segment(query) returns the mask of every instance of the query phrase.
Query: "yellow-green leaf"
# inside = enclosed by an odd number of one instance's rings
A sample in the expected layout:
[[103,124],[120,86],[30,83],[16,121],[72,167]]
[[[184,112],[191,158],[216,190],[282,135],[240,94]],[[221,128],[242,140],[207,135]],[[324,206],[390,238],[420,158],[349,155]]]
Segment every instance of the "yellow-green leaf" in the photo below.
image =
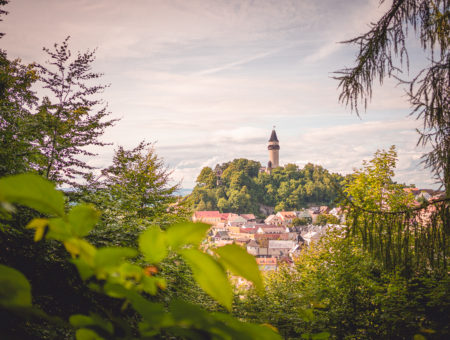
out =
[[104,338],[99,336],[96,332],[90,329],[83,328],[77,330],[75,336],[76,336],[76,340],[104,340]]
[[36,242],[40,241],[43,237],[45,233],[46,228],[48,224],[48,219],[42,218],[36,218],[31,221],[30,221],[26,227],[28,229],[36,229],[34,237],[34,241]]
[[135,257],[138,254],[136,250],[131,248],[108,247],[104,247],[97,250],[95,254],[94,262],[96,267],[101,269],[103,268],[114,267],[118,266],[122,264],[125,258]]
[[232,296],[233,295],[231,287],[224,269],[215,259],[210,256],[195,249],[184,249],[179,252],[191,268],[195,279],[203,290],[229,310],[231,310]]
[[54,239],[60,241],[64,241],[68,239],[72,238],[71,227],[63,218],[52,218],[48,220],[49,231],[46,236],[47,239]]
[[86,262],[90,266],[94,266],[94,259],[96,251],[96,248],[86,241],[82,239],[72,238],[65,241],[64,244],[67,250],[74,258],[78,256]]
[[234,244],[223,246],[213,250],[220,256],[219,261],[228,269],[235,274],[240,276],[254,283],[255,287],[258,289],[262,289],[263,287],[262,277],[257,264],[255,258],[246,251],[246,250],[239,246]]
[[28,281],[24,275],[20,272],[13,268],[0,264],[0,305],[7,306],[14,306],[27,307],[31,306],[31,287]]
[[31,174],[21,174],[0,179],[0,201],[20,204],[34,209],[45,214],[63,216],[64,214],[64,198],[63,193],[55,189],[54,184],[37,175]]
[[166,243],[166,235],[162,232],[158,226],[153,226],[148,229],[142,233],[139,237],[139,248],[144,256],[146,261],[153,264],[157,264],[166,257],[168,251]]
[[92,229],[98,221],[100,216],[100,212],[91,205],[86,204],[82,204],[76,206],[71,209],[68,215],[68,219],[71,226],[71,231],[74,236],[82,237],[87,235]]
[[176,249],[184,246],[190,244],[196,246],[198,246],[205,237],[207,232],[211,226],[207,224],[201,223],[196,223],[186,222],[172,225],[167,231],[167,240],[172,249]]

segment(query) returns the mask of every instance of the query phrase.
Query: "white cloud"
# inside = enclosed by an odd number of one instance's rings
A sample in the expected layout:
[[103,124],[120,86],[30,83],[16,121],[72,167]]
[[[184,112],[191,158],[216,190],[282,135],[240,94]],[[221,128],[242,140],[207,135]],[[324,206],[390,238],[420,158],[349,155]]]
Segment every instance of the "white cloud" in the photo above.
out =
[[[399,147],[399,168],[405,179],[409,176],[418,183],[426,183],[430,177],[416,167],[422,150],[415,148],[416,136],[412,129],[419,123],[407,118],[408,106],[401,89],[392,81],[385,82],[383,87],[375,86],[373,99],[361,122],[338,103],[337,81],[330,79],[332,72],[353,62],[353,49],[336,43],[366,31],[369,22],[377,19],[389,4],[385,3],[379,8],[379,0],[339,1],[335,0],[321,1],[269,0],[257,2],[237,0],[228,1],[185,0],[136,0],[129,2],[118,0],[65,0],[44,0],[38,1],[16,0],[7,5],[10,13],[1,26],[7,34],[2,40],[2,46],[12,56],[21,56],[26,61],[43,61],[42,46],[50,46],[70,34],[73,50],[99,47],[95,70],[105,73],[105,81],[113,85],[103,94],[114,116],[123,119],[104,134],[105,140],[133,148],[140,140],[157,141],[157,152],[174,170],[174,178],[184,178],[184,186],[191,187],[201,167],[244,157],[267,162],[266,142],[272,125],[276,123],[281,145],[282,162],[299,162],[314,161],[339,172],[349,171],[379,148],[395,144]],[[114,146],[99,149],[100,156],[91,160],[97,167],[110,162]]]

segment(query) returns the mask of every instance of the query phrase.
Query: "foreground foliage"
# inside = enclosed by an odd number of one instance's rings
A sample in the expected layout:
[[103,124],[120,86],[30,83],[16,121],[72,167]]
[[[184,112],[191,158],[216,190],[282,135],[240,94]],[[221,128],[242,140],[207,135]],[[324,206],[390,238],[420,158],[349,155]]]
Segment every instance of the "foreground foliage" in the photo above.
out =
[[[120,302],[122,317],[103,309],[103,313],[76,314],[69,317],[70,325],[75,329],[77,339],[119,339],[159,337],[164,334],[195,339],[206,337],[217,339],[265,339],[278,338],[277,334],[268,327],[243,323],[225,313],[208,313],[196,306],[180,300],[170,301],[169,305],[150,301],[147,297],[153,296],[166,287],[166,281],[157,274],[158,265],[171,252],[178,253],[190,267],[196,280],[203,290],[230,311],[232,302],[232,288],[227,278],[226,269],[251,281],[257,288],[261,289],[262,283],[255,259],[235,244],[216,249],[214,257],[197,249],[209,226],[202,224],[185,223],[175,225],[164,231],[154,225],[139,236],[139,250],[123,247],[109,247],[97,248],[84,239],[98,221],[99,213],[94,207],[84,204],[74,206],[66,214],[63,194],[53,188],[52,184],[35,175],[20,175],[0,179],[0,199],[3,214],[14,212],[13,203],[24,205],[48,216],[35,218],[29,222],[28,228],[35,230],[35,241],[54,240],[63,244],[83,281],[92,291]],[[29,320],[43,319],[50,323],[65,324],[63,320],[48,315],[32,304],[31,287],[25,276],[15,269],[2,265],[0,269],[0,307],[12,316],[24,318],[23,328]],[[2,320],[2,333],[13,338],[24,331],[19,324],[9,328],[7,318]]]
[[448,319],[448,312],[450,308],[450,282],[447,275],[432,273],[419,273],[407,279],[398,272],[387,272],[361,249],[358,240],[343,238],[342,232],[337,231],[305,251],[296,259],[294,268],[285,268],[269,276],[266,281],[267,288],[262,295],[251,293],[235,307],[235,314],[253,322],[267,322],[275,326],[286,339],[299,339],[305,334],[320,334],[327,331],[333,339],[411,339],[415,336],[419,339],[446,339],[450,334]]

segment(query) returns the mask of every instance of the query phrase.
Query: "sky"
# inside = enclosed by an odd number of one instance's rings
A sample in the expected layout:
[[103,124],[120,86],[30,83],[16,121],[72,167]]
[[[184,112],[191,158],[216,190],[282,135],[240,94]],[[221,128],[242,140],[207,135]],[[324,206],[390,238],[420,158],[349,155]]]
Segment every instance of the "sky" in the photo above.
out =
[[[10,12],[0,24],[0,32],[7,33],[0,43],[10,58],[19,58],[26,63],[47,61],[43,47],[50,47],[70,36],[70,47],[74,52],[97,48],[94,71],[104,73],[102,81],[111,85],[102,95],[108,106],[112,118],[120,118],[116,125],[106,131],[102,139],[113,145],[91,149],[99,155],[88,160],[89,164],[101,168],[110,165],[115,148],[119,145],[132,149],[142,140],[155,143],[155,150],[172,172],[173,181],[180,181],[183,188],[192,188],[202,167],[246,157],[266,165],[268,161],[267,141],[274,125],[280,142],[280,164],[295,163],[302,167],[309,162],[322,165],[331,171],[346,174],[362,166],[363,159],[370,159],[377,150],[396,145],[399,159],[395,179],[402,183],[413,183],[422,188],[436,188],[430,172],[420,164],[420,156],[428,150],[416,145],[421,121],[409,116],[410,108],[403,89],[395,80],[386,79],[381,86],[376,85],[369,107],[359,117],[338,101],[339,92],[333,72],[352,65],[357,50],[352,46],[338,43],[367,31],[370,23],[379,19],[391,2],[380,5],[378,0],[324,0],[318,1],[296,0],[62,0],[12,0],[5,9]],[[411,78],[423,64],[424,58],[413,33],[408,41],[411,70],[402,74],[403,78]]]

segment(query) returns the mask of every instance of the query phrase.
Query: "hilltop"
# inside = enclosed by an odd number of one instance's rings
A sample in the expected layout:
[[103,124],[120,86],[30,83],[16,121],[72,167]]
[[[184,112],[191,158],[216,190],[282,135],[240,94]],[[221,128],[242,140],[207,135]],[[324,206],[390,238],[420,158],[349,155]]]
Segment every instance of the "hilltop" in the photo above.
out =
[[195,210],[218,210],[222,212],[249,213],[249,212],[260,215],[262,206],[273,207],[275,211],[288,210],[297,210],[312,205],[332,205],[338,195],[335,186],[341,183],[344,177],[336,173],[331,173],[321,166],[308,163],[302,169],[294,164],[288,164],[283,167],[274,168],[270,173],[263,170],[261,163],[256,161],[240,158],[227,163],[217,164],[214,169],[210,167],[204,167],[196,179],[196,184],[191,195]]

